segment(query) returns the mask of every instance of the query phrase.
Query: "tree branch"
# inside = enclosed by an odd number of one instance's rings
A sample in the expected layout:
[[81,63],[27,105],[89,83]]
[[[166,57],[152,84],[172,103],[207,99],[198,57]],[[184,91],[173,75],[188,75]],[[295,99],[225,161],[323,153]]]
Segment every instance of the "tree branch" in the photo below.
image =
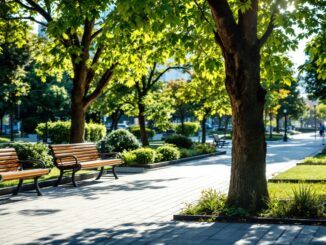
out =
[[92,40],[98,36],[103,30],[103,28],[101,28],[99,29],[92,34],[91,36],[91,40]]
[[53,20],[50,14],[45,10],[37,3],[32,0],[26,0],[31,7],[41,15],[49,22],[51,22]]
[[203,8],[201,7],[197,1],[198,0],[194,0],[194,2],[201,13],[203,19],[212,27],[214,33],[215,31],[214,25],[208,20],[208,19],[205,14],[205,12]]
[[267,40],[273,31],[275,27],[274,22],[274,20],[275,14],[272,14],[270,19],[269,23],[265,32],[262,36],[258,41],[260,47],[264,46],[263,45]]
[[36,9],[23,3],[19,0],[15,0],[15,2],[22,6],[24,8],[32,11],[36,11],[34,10]]
[[47,24],[43,22],[36,20],[34,17],[30,16],[14,17],[5,17],[1,16],[0,18],[1,18],[5,20],[30,20],[43,26],[47,27]]
[[209,5],[211,9],[214,20],[218,34],[223,45],[222,48],[229,49],[229,50],[234,48],[238,43],[238,36],[237,38],[238,29],[237,25],[230,7],[227,0],[208,0]]
[[156,83],[167,71],[175,69],[188,70],[188,67],[182,66],[176,66],[172,67],[168,67],[165,69],[160,73],[159,73],[157,77],[153,80],[152,85]]
[[118,63],[115,63],[111,65],[109,69],[108,68],[104,74],[103,74],[98,83],[98,84],[93,92],[85,97],[84,100],[84,107],[87,108],[92,102],[94,100],[97,98],[109,82],[111,79],[113,75],[113,72]]
[[154,61],[153,68],[151,70],[148,80],[149,87],[150,85],[151,87],[152,79],[153,78],[157,63],[155,62]]

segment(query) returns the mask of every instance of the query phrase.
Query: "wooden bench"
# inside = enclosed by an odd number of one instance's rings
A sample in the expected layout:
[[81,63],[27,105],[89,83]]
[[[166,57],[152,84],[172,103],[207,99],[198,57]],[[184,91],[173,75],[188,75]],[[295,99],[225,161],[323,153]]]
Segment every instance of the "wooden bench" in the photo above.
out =
[[[100,172],[96,179],[96,180],[100,179],[104,171],[104,166],[112,166],[112,171],[115,179],[119,179],[118,178],[115,171],[115,166],[122,164],[122,160],[117,158],[117,153],[100,154],[97,149],[95,144],[91,143],[80,143],[76,144],[63,144],[49,145],[54,159],[54,165],[60,170],[60,174],[55,186],[59,185],[65,171],[72,171],[72,183],[76,188],[75,176],[76,172],[82,169],[95,169],[100,168]],[[110,156],[114,156],[112,157],[107,159]]]
[[[17,195],[20,190],[25,179],[34,179],[35,188],[38,195],[41,196],[42,194],[39,187],[38,182],[38,178],[49,173],[51,169],[45,168],[45,164],[39,160],[19,160],[17,156],[16,152],[14,148],[5,148],[0,150],[0,181],[20,180],[16,189],[13,193],[13,195]],[[38,163],[42,168],[32,169],[31,168],[27,169],[26,168],[29,164],[32,168],[34,163]]]
[[220,138],[218,134],[213,134],[213,142],[216,147],[220,147],[221,148],[225,146],[228,146],[229,142],[225,142],[227,141],[223,138]]

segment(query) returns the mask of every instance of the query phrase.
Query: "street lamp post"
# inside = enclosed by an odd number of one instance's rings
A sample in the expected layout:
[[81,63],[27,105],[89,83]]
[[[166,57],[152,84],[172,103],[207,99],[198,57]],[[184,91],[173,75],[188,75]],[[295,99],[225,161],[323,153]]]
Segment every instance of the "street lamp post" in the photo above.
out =
[[283,141],[286,142],[287,142],[288,138],[287,137],[287,109],[284,109],[283,111],[285,119],[284,126],[284,134]]

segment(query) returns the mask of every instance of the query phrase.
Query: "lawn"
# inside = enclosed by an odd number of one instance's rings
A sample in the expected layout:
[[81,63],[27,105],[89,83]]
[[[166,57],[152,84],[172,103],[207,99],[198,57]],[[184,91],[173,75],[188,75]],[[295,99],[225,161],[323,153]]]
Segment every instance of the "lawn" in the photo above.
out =
[[318,195],[322,195],[326,196],[326,184],[302,184],[284,183],[269,183],[268,186],[269,194],[271,198],[282,199],[288,199],[292,197],[293,197],[293,189],[297,189],[300,185],[309,186],[311,187],[312,191],[313,191]]
[[[42,176],[39,180],[41,181],[44,180],[55,179],[59,177],[60,171],[56,168],[52,168],[50,173],[47,175]],[[0,184],[0,188],[19,185],[18,184],[18,180],[12,180],[10,181],[1,182]],[[78,175],[86,173],[94,172],[94,170],[81,170],[77,172],[77,176]],[[33,179],[26,179],[28,180],[24,180],[24,184],[31,183],[33,183]],[[71,176],[71,172],[68,172],[68,173],[63,176]],[[105,168],[107,169],[112,168],[109,166]]]
[[302,180],[307,179],[326,180],[326,164],[325,166],[321,165],[299,165],[288,170],[273,177],[273,179],[297,179]]

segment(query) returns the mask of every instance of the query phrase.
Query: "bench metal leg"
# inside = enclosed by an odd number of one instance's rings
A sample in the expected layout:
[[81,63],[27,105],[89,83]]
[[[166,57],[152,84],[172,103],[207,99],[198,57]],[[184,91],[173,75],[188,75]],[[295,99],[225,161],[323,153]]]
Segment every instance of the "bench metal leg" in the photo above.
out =
[[23,179],[19,179],[19,182],[17,187],[13,193],[12,195],[17,195],[21,188],[23,183]]
[[58,178],[58,179],[54,185],[54,187],[57,187],[60,183],[62,179],[64,172],[63,170],[60,170],[60,174]]
[[38,196],[42,196],[42,194],[38,183],[38,179],[39,177],[35,178],[34,177],[34,182],[36,191],[38,195]]
[[116,180],[117,179],[118,179],[115,169],[116,166],[113,166],[112,168],[112,172]]
[[72,182],[74,187],[78,187],[77,186],[75,179],[75,175],[76,173],[79,169],[79,168],[77,169],[73,169],[72,174]]
[[96,179],[97,180],[99,180],[101,177],[104,171],[104,167],[101,167],[100,171]]

